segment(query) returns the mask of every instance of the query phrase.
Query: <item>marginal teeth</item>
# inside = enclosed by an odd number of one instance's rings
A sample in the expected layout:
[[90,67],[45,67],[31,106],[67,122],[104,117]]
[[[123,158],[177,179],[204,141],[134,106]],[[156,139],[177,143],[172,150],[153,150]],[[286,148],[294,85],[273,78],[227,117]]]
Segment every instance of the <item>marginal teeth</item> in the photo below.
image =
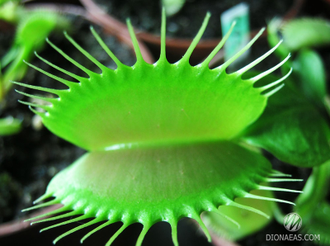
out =
[[49,193],[45,194],[40,197],[33,202],[33,204],[36,204],[46,199],[53,197],[53,194],[47,194]]
[[217,209],[216,208],[212,210],[209,212],[213,212],[218,214],[226,219],[237,226],[238,229],[242,228],[241,227],[241,225],[236,221],[229,216],[228,216]]
[[197,221],[202,230],[207,238],[210,243],[212,240],[211,236],[207,228],[204,223],[201,219],[199,214],[192,208],[191,209],[192,214],[191,218]]
[[40,96],[35,95],[23,92],[15,89],[16,92],[25,96],[30,97],[30,98],[40,100],[44,102],[42,103],[50,103],[54,102],[58,100],[57,98],[46,97]]
[[[73,59],[64,52],[54,44],[48,39],[47,40],[48,44],[53,48],[66,59],[74,65],[83,71],[90,76],[91,76],[92,73],[95,73],[83,66],[79,63]],[[64,73],[74,78],[76,78],[73,76],[76,76],[78,81],[80,81],[79,77],[80,78],[84,78],[79,76],[78,76],[67,71],[47,61],[46,63]]]
[[112,60],[116,63],[117,67],[123,66],[125,64],[121,63],[121,62],[113,53],[104,42],[94,29],[92,26],[90,29],[93,35],[105,52],[109,55]]
[[266,190],[275,191],[286,192],[299,193],[303,193],[303,191],[294,190],[290,189],[282,188],[275,187],[271,187],[259,185],[258,189],[261,190]]
[[66,225],[71,223],[80,221],[86,219],[90,217],[90,215],[83,215],[78,217],[62,222],[57,224],[44,228],[41,230],[39,231],[41,232],[61,226]]
[[298,179],[282,178],[268,178],[267,177],[266,182],[300,182],[305,180],[302,179]]
[[143,228],[137,240],[136,245],[137,246],[141,246],[144,238],[149,230],[151,226],[150,224],[145,224],[144,223]]
[[82,243],[90,236],[96,232],[113,223],[115,222],[110,220],[108,221],[107,221],[104,223],[100,225],[85,235],[80,241],[80,243]]
[[236,20],[235,22],[233,22],[229,30],[226,34],[214,49],[202,63],[201,66],[204,67],[208,67],[209,64],[214,57],[219,51],[223,46],[228,39],[232,32],[236,24]]
[[161,32],[161,43],[160,56],[159,60],[163,62],[163,61],[167,61],[166,56],[166,17],[165,8],[163,8],[162,11]]
[[273,177],[290,177],[293,175],[287,174],[285,174],[281,172],[273,170],[271,174],[268,176]]
[[206,28],[211,15],[210,14],[209,12],[208,12],[205,17],[201,27],[186,52],[182,58],[179,62],[180,63],[189,64],[189,60],[191,56],[191,55],[196,47],[202,36],[205,31]]
[[110,246],[117,237],[131,224],[128,223],[124,223],[121,227],[109,240],[106,244],[105,246]]
[[273,67],[265,71],[254,77],[249,79],[252,83],[254,83],[268,75],[283,65],[291,56],[291,54],[287,54],[289,55],[283,60],[279,63]]
[[[48,111],[52,105],[44,105],[30,102],[22,101],[23,100],[18,100],[18,102],[23,103],[21,104],[28,105],[30,107],[40,108],[46,111]],[[43,113],[45,112],[40,112]]]
[[[96,59],[89,53],[84,49],[70,37],[67,33],[68,32],[64,32],[65,37],[69,40],[69,42],[77,48],[80,52],[97,66],[103,71],[106,69],[108,68],[105,66]],[[86,72],[88,74],[93,73],[93,72],[89,70],[85,71],[86,68],[82,66],[79,64],[83,69],[82,70]],[[74,64],[77,66],[75,63]]]
[[30,207],[22,210],[22,212],[24,212],[32,210],[41,208],[46,207],[52,205],[58,204],[60,201],[56,199],[49,201],[41,204]]
[[262,28],[252,40],[237,53],[231,58],[228,60],[223,64],[219,67],[220,71],[223,71],[238,58],[251,47],[262,34],[264,32],[265,28]]
[[77,231],[87,227],[95,224],[101,221],[99,218],[96,218],[84,224],[78,226],[68,231],[57,237],[54,241],[54,243],[55,243],[61,239]]
[[269,84],[258,88],[260,91],[264,91],[274,86],[279,84],[283,81],[291,74],[292,70],[292,67],[287,74],[281,78]]
[[138,65],[139,64],[145,62],[142,56],[142,55],[137,38],[136,37],[134,30],[131,23],[129,19],[127,21],[127,25],[129,32],[133,45],[137,60]]
[[171,229],[171,234],[173,243],[175,246],[179,246],[177,234],[177,224],[178,222],[174,219],[167,221],[170,223]]
[[268,97],[272,96],[274,94],[282,88],[283,88],[284,84],[281,85],[268,92],[264,94],[263,95],[263,96]]
[[245,198],[249,198],[261,200],[270,201],[282,203],[290,204],[295,206],[295,203],[285,200],[275,198],[267,197],[260,196],[249,193],[246,193]]
[[244,73],[258,64],[263,60],[266,58],[275,51],[278,47],[283,41],[282,39],[279,43],[270,50],[263,55],[252,62],[246,66],[242,68],[235,73],[237,73],[241,75],[244,74]]
[[17,82],[13,82],[13,83],[18,85],[21,86],[31,89],[37,90],[50,93],[54,94],[58,96],[60,96],[61,92],[60,90],[47,88],[39,86],[35,86],[23,83]]
[[68,217],[71,217],[77,215],[77,212],[76,211],[73,211],[63,214],[48,218],[39,220],[32,222],[32,224],[40,223],[45,222],[56,220]]
[[[227,205],[237,207],[248,211],[253,212],[262,216],[263,216],[268,219],[271,217],[260,210],[252,207],[251,206],[247,206],[233,201],[231,200],[229,200],[227,204]],[[248,194],[250,194],[249,192]]]
[[[72,83],[76,83],[77,82],[70,81],[54,75],[50,73],[46,72],[46,71],[27,62],[26,63],[27,65],[40,72],[60,82],[69,87]],[[42,61],[52,67],[63,73],[68,75],[73,78],[74,78],[79,81],[80,81],[84,78],[68,71],[64,69],[59,67],[52,63],[40,56],[35,52],[35,55]]]
[[56,209],[50,212],[37,216],[30,218],[24,221],[31,221],[41,219],[48,216],[53,216],[60,213],[65,212],[69,211],[68,210],[68,207],[63,207]]

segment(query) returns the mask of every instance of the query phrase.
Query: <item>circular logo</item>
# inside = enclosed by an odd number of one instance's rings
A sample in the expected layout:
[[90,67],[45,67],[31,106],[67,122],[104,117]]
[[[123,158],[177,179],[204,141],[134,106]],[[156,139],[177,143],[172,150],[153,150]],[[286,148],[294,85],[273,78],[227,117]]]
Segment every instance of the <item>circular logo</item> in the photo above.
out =
[[284,217],[284,221],[283,224],[286,229],[291,232],[293,232],[297,231],[301,228],[302,222],[302,218],[296,213],[289,213]]

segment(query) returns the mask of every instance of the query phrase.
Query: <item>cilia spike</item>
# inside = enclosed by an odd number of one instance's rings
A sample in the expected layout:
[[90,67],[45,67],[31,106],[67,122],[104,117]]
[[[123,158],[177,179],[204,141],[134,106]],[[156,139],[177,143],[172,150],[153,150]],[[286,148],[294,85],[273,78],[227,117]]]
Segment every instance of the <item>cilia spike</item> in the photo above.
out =
[[[68,89],[58,90],[17,83],[17,85],[43,92],[55,94],[58,98],[50,98],[18,92],[28,97],[36,98],[46,101],[48,105],[42,105],[26,102],[34,112],[40,115],[45,126],[55,134],[87,150],[89,152],[54,177],[48,186],[46,193],[36,203],[54,197],[51,201],[37,205],[26,210],[35,209],[59,203],[64,206],[55,211],[30,219],[35,223],[67,218],[68,220],[48,227],[43,230],[90,218],[91,220],[68,231],[56,238],[54,243],[66,236],[79,230],[103,221],[105,222],[89,232],[80,241],[86,240],[108,225],[117,222],[123,222],[122,227],[111,237],[106,245],[110,245],[125,228],[137,222],[144,225],[136,244],[140,246],[150,227],[158,221],[166,221],[171,225],[173,243],[177,246],[177,224],[180,218],[189,217],[197,221],[210,241],[209,233],[201,218],[201,213],[205,211],[217,211],[220,205],[231,206],[249,211],[266,218],[270,217],[259,209],[236,202],[235,198],[255,199],[279,202],[289,202],[270,197],[250,194],[251,190],[288,191],[287,189],[275,188],[258,185],[263,182],[288,181],[298,181],[294,179],[285,179],[286,175],[272,170],[269,162],[263,156],[246,149],[231,141],[260,116],[266,106],[268,97],[277,90],[289,73],[281,79],[257,89],[253,84],[282,65],[289,57],[274,67],[250,79],[242,79],[243,74],[271,54],[278,46],[237,72],[227,74],[226,68],[249,48],[261,34],[263,30],[248,44],[231,59],[213,70],[208,67],[209,63],[229,37],[229,33],[200,65],[194,66],[189,65],[189,58],[205,30],[210,14],[207,15],[200,30],[182,59],[172,65],[166,60],[165,29],[165,16],[163,12],[161,34],[161,52],[159,60],[154,64],[148,64],[143,59],[131,23],[127,22],[137,59],[136,65],[130,67],[122,64],[92,28],[92,33],[104,50],[117,64],[116,70],[107,68],[66,34],[67,39],[84,55],[102,70],[100,74],[93,72],[68,56],[64,52],[49,41],[47,42],[66,59],[86,73],[87,77],[78,76],[38,56],[43,61],[50,66],[79,81],[75,82],[60,78],[30,64],[29,65],[48,76],[66,85]],[[218,211],[227,220],[239,227],[239,223],[225,214]],[[43,108],[46,112],[37,112],[36,107]],[[72,219],[72,215],[81,215]],[[229,32],[235,28],[233,24]]]

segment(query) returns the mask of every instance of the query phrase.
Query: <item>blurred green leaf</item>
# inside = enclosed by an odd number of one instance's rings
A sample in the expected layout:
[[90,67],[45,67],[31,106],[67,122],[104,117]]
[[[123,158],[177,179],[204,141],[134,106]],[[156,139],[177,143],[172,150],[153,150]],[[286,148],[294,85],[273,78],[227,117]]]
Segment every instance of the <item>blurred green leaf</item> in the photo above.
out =
[[18,19],[21,18],[22,15],[25,16],[24,14],[23,7],[18,3],[21,1],[15,0],[0,0],[0,19],[13,24],[16,23],[17,23]]
[[330,23],[323,19],[312,18],[308,18],[304,17],[306,18],[295,19],[288,22],[284,24],[282,28],[282,32],[284,41],[284,45],[291,51],[296,51],[306,47],[313,47],[328,44],[330,44]]
[[6,118],[0,119],[0,136],[11,135],[17,133],[21,130],[21,120],[16,119],[12,117],[8,117]]
[[175,14],[180,11],[184,4],[185,4],[185,0],[161,0],[162,4],[165,9],[166,13],[167,16],[171,16]]
[[294,74],[297,78],[296,86],[298,86],[302,91],[307,98],[311,99],[311,101],[317,105],[322,105],[325,99],[326,93],[326,74],[324,66],[321,58],[317,52],[307,49],[306,49],[299,52],[296,58],[293,63]]

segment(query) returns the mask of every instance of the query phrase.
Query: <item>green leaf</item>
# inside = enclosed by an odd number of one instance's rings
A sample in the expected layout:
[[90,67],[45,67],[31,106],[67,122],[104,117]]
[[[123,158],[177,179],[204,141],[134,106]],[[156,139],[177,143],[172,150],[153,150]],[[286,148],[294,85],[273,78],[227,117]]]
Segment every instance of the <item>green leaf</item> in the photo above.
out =
[[308,18],[302,18],[298,19],[294,19],[284,24],[282,28],[283,37],[285,46],[291,51],[296,51],[306,47],[313,47],[328,44],[330,44],[330,23],[324,19]]
[[60,18],[59,14],[53,11],[47,11],[37,10],[39,11],[34,11],[28,14],[25,19],[20,22],[18,26],[15,38],[15,43],[19,44],[20,46],[30,48],[31,55],[35,50],[39,50],[45,42],[45,40],[53,29],[57,26],[57,21],[58,23]]
[[183,6],[184,5],[186,0],[161,0],[162,4],[165,9],[166,14],[167,16],[171,16],[175,14],[180,11]]
[[318,111],[304,98],[296,94],[289,87],[285,87],[270,98],[266,109],[260,118],[248,129],[243,138],[250,144],[263,148],[270,152],[278,158],[283,161],[297,166],[310,167],[323,164],[326,160],[330,159],[329,139],[330,131],[326,121]]
[[293,64],[294,73],[298,78],[296,85],[300,87],[306,97],[308,97],[314,103],[320,106],[322,105],[325,99],[326,93],[326,74],[324,66],[321,58],[317,52],[307,49],[306,49],[299,52],[298,55],[294,61]]
[[21,130],[21,120],[16,119],[12,117],[6,117],[8,118],[0,119],[0,135],[4,136],[7,135],[11,135],[17,133]]

